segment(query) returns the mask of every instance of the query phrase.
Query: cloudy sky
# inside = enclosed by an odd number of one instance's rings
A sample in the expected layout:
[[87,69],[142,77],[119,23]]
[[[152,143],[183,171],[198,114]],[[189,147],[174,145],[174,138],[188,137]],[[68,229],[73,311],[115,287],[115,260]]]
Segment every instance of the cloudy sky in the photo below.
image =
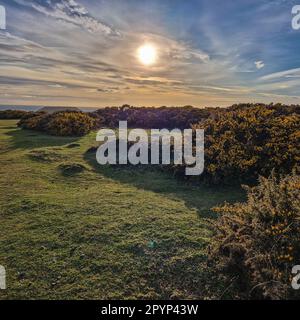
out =
[[[164,105],[225,106],[240,102],[269,102],[300,103],[300,32],[291,28],[292,8],[298,2],[289,0],[144,0],[0,0],[0,4],[6,6],[7,18],[7,29],[0,32],[0,104],[19,105],[38,105],[98,107],[128,103],[134,105],[157,106]],[[157,50],[157,60],[153,65],[147,66],[142,64],[137,57],[138,48],[149,43]]]

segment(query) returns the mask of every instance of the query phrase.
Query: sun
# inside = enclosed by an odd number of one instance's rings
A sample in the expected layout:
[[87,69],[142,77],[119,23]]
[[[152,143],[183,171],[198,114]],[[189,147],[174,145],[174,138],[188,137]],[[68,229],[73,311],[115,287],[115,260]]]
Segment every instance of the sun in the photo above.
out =
[[138,51],[138,58],[141,63],[146,66],[148,66],[152,65],[156,62],[157,58],[157,50],[153,45],[149,44],[145,44],[139,48]]

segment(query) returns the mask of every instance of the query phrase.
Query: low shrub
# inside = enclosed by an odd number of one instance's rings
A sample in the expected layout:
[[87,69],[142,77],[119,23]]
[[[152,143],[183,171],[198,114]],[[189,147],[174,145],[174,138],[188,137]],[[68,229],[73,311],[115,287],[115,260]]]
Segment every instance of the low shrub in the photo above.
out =
[[92,117],[88,114],[81,112],[67,112],[59,112],[51,114],[39,113],[35,114],[23,119],[19,122],[19,126],[25,129],[28,129],[41,131],[51,135],[60,136],[82,136],[88,133],[96,127],[97,121]]
[[180,107],[137,107],[126,105],[121,106],[123,107],[109,107],[98,110],[91,114],[100,119],[101,123],[109,127],[114,128],[118,127],[120,121],[127,121],[130,128],[159,129],[167,128],[171,129],[175,128],[184,129],[190,128],[191,124],[197,123],[202,120],[208,118],[212,109],[207,108],[203,109],[190,106]]
[[20,119],[27,115],[29,112],[18,110],[3,110],[5,111],[0,111],[0,119]]
[[274,299],[295,298],[296,292],[291,286],[292,267],[300,263],[300,176],[294,173],[285,177],[277,178],[273,172],[269,178],[259,178],[259,185],[253,188],[247,188],[248,198],[247,202],[231,205],[227,204],[214,209],[220,215],[214,225],[215,237],[210,249],[210,258],[214,266],[230,279],[235,278],[234,284],[238,287],[237,294],[242,298],[256,298]]

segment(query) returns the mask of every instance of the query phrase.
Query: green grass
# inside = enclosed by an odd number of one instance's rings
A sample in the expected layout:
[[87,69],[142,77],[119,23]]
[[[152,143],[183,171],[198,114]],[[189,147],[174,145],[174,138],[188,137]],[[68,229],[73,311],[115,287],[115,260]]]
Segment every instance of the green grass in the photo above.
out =
[[0,265],[6,266],[8,290],[0,290],[0,299],[132,299],[207,298],[220,297],[224,289],[213,271],[206,266],[207,256],[207,246],[211,240],[210,222],[214,217],[209,209],[222,202],[240,200],[244,194],[239,188],[213,189],[191,186],[176,180],[168,174],[152,169],[123,169],[96,165],[93,154],[86,154],[86,150],[95,143],[95,132],[82,138],[66,138],[52,137],[35,132],[18,129],[14,120],[0,120]]

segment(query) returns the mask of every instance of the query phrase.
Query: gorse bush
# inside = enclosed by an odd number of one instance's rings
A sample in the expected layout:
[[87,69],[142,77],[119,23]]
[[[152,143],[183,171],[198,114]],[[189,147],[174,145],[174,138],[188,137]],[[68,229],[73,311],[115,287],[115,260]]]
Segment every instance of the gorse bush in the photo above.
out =
[[[59,112],[52,114],[38,113],[25,115],[20,122],[20,126],[24,128],[38,130],[54,135],[84,135],[94,128],[104,126],[113,128],[118,127],[119,121],[126,120],[129,127],[142,128],[166,128],[171,129],[178,128],[183,129],[191,127],[195,129],[205,129],[205,172],[199,177],[191,177],[190,179],[207,182],[211,184],[250,182],[255,181],[259,175],[268,176],[274,167],[278,173],[288,174],[294,169],[298,170],[300,157],[299,149],[300,141],[300,106],[295,105],[289,106],[284,105],[240,104],[226,109],[215,108],[199,109],[189,106],[181,108],[172,108],[162,107],[158,108],[132,107],[125,105],[121,107],[104,108],[92,113],[72,112]],[[171,165],[166,168],[171,171],[177,176],[185,177],[185,165]]]
[[212,118],[193,126],[194,129],[205,129],[205,172],[200,178],[211,183],[227,183],[249,181],[253,181],[257,179],[258,175],[268,176],[274,167],[280,173],[290,173],[294,168],[298,169],[300,157],[299,151],[300,139],[300,106],[264,105],[248,105],[246,106],[234,106],[225,111],[214,114]]
[[0,119],[20,119],[27,115],[29,112],[18,110],[3,110],[5,111],[0,111]]
[[[132,107],[128,105],[124,105],[121,107],[109,107],[101,109],[91,113],[71,112],[58,112],[51,115],[41,112],[27,115],[25,120],[20,122],[20,126],[23,128],[44,131],[51,134],[58,135],[69,135],[71,118],[76,121],[74,123],[79,125],[80,128],[74,130],[81,130],[84,126],[79,124],[82,119],[86,124],[86,119],[83,119],[84,116],[74,116],[79,114],[88,116],[88,119],[92,118],[94,128],[99,128],[103,126],[116,129],[119,125],[119,121],[127,121],[129,127],[134,128],[155,128],[159,129],[166,128],[170,129],[177,128],[183,129],[190,128],[192,123],[197,123],[203,119],[207,119],[210,115],[212,108],[204,109],[195,108],[191,106],[181,107],[161,107],[157,108],[153,107]],[[64,129],[64,124],[68,128]],[[53,124],[48,124],[49,121]]]
[[67,112],[59,112],[51,114],[37,113],[23,119],[19,122],[19,126],[26,129],[36,130],[45,132],[52,135],[63,136],[82,136],[88,133],[96,127],[97,121],[96,119],[82,112]]
[[98,117],[101,117],[105,126],[114,128],[119,126],[119,121],[125,120],[128,122],[128,126],[132,128],[157,129],[167,128],[171,129],[175,128],[184,129],[190,128],[191,124],[198,122],[209,117],[211,109],[201,109],[190,106],[180,107],[133,107],[128,105],[124,105],[121,107],[109,107],[102,109],[100,109],[92,114]]
[[32,112],[34,113],[29,113],[22,118],[18,123],[18,126],[24,129],[36,130],[40,131],[44,130],[45,126],[47,122],[46,113],[41,112],[43,113],[37,112],[36,113]]
[[68,136],[81,136],[86,134],[94,128],[95,124],[94,119],[87,115],[83,113],[73,112],[62,112],[56,114],[50,118],[46,128],[49,133],[53,135]]
[[214,225],[215,237],[211,249],[210,257],[215,267],[225,273],[229,279],[235,279],[236,288],[240,298],[264,298],[269,299],[294,298],[297,292],[291,288],[292,267],[300,263],[300,176],[294,173],[282,178],[276,178],[274,172],[268,179],[260,177],[258,186],[253,188],[247,188],[248,198],[247,203],[237,203],[233,205],[226,205],[213,209],[220,215]]

